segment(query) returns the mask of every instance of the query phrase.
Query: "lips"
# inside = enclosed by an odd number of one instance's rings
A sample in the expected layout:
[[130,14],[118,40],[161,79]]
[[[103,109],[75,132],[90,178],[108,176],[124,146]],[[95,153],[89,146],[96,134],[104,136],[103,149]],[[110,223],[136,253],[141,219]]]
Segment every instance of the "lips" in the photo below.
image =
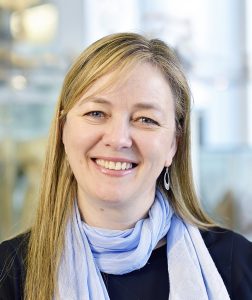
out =
[[124,170],[129,170],[137,166],[137,164],[132,162],[120,161],[116,161],[101,159],[93,159],[97,165],[101,166],[101,167],[106,169],[119,171]]

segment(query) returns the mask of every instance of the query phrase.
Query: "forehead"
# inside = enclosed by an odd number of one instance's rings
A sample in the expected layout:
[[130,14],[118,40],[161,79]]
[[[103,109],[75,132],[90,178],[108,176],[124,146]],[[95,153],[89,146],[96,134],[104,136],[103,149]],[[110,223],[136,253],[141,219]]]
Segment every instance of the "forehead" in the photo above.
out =
[[81,98],[78,102],[78,104],[85,103],[86,99],[95,96],[103,96],[108,97],[108,99],[115,97],[117,99],[133,99],[137,101],[152,102],[159,102],[165,104],[172,102],[174,102],[172,92],[169,84],[162,72],[155,66],[149,63],[140,63],[130,69],[122,70],[115,70],[103,76],[94,82],[94,83]]

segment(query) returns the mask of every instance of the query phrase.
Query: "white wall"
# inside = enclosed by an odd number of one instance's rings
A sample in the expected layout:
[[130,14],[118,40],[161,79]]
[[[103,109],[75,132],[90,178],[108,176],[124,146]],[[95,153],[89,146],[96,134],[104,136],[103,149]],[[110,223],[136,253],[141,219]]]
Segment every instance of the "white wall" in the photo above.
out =
[[138,7],[138,2],[135,0],[84,0],[83,13],[84,18],[84,22],[85,44],[87,45],[106,35],[117,32],[132,31],[140,31],[140,13]]
[[252,1],[250,0],[246,0],[246,35],[247,49],[247,53],[246,51],[248,62],[247,60],[248,66],[248,80],[249,78],[248,85],[247,95],[248,103],[248,108],[247,112],[248,116],[248,134],[249,144],[251,148],[252,146],[252,17],[251,19],[252,13]]

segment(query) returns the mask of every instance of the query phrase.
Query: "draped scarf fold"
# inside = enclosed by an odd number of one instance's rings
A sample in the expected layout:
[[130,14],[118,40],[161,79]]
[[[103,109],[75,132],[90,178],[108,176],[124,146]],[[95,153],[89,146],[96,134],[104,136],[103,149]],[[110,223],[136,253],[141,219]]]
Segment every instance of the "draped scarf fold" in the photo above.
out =
[[110,230],[92,227],[88,225],[81,220],[77,204],[75,203],[74,214],[67,224],[65,236],[65,245],[58,272],[58,288],[54,299],[65,300],[109,300],[109,296],[102,278],[101,272],[118,275],[128,273],[143,267],[147,262],[158,241],[165,237],[167,241],[167,256],[170,287],[169,300],[193,300],[197,299],[204,300],[226,300],[230,299],[222,279],[206,247],[199,231],[196,227],[186,223],[176,216],[164,195],[157,189],[154,201],[147,218],[139,220],[133,228],[125,230]]

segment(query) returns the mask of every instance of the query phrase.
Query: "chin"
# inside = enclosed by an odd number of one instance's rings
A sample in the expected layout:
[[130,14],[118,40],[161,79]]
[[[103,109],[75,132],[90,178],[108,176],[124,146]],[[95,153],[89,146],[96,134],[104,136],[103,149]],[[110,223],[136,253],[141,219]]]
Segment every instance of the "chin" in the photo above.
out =
[[97,198],[101,201],[101,202],[113,204],[119,204],[124,202],[124,200],[119,194],[118,196],[114,194],[112,195],[103,195]]
[[110,204],[120,204],[124,202],[125,200],[125,194],[122,194],[122,191],[117,191],[113,190],[111,191],[104,192],[106,191],[104,191],[100,193],[96,193],[96,199],[97,199],[102,202]]

